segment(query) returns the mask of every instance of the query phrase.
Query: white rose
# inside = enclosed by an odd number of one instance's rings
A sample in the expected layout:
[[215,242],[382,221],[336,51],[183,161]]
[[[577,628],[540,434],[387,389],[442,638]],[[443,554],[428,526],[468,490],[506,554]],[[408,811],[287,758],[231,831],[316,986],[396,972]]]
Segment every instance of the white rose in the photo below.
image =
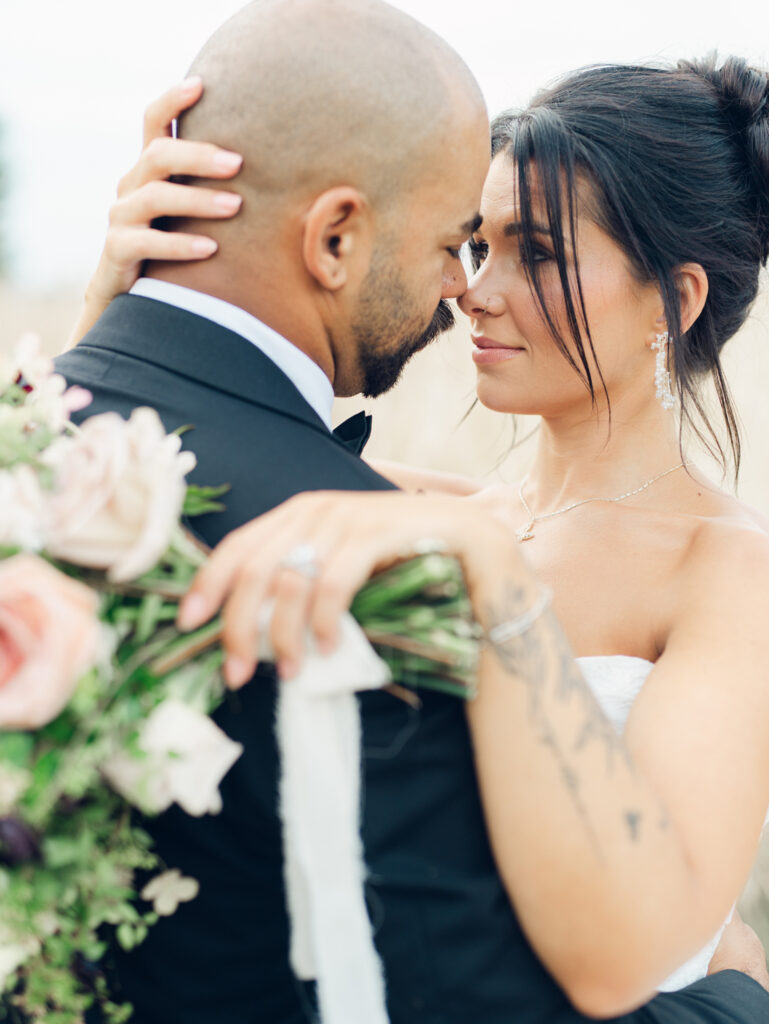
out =
[[154,566],[168,546],[180,515],[186,491],[185,476],[195,465],[194,454],[180,451],[180,437],[166,434],[156,411],[147,408],[135,409],[127,423],[115,413],[105,413],[86,420],[76,436],[58,439],[44,456],[56,475],[56,492],[52,501],[52,517],[46,550],[55,556],[78,565],[108,569],[111,581],[134,580]]
[[41,487],[37,474],[30,465],[20,465],[11,469],[0,471],[0,544],[11,547],[18,547],[26,551],[39,551],[44,544],[48,510],[46,502],[46,494]]
[[176,801],[188,814],[198,817],[207,813],[218,814],[222,805],[219,787],[221,781],[243,751],[242,745],[233,741],[207,716],[176,700],[166,700],[155,708],[141,728],[138,745],[148,756],[138,759],[125,752],[116,753],[102,768],[104,776],[115,790],[146,813],[159,813]]

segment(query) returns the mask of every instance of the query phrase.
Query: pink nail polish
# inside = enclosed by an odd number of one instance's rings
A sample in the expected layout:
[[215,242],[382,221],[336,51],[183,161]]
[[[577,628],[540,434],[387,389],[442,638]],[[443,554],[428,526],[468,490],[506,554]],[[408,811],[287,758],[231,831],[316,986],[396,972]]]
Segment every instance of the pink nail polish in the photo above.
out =
[[207,601],[202,595],[193,593],[186,597],[181,603],[177,619],[177,623],[181,629],[186,630],[194,629],[208,619],[211,614],[211,610]]
[[200,76],[191,76],[182,83],[182,91],[185,95],[194,94],[199,90],[202,80]]
[[234,193],[219,193],[214,196],[213,203],[216,209],[226,213],[233,213],[239,209],[242,204],[242,197]]
[[203,238],[193,240],[192,245],[193,254],[200,256],[209,256],[216,252],[218,245],[213,239]]
[[242,165],[243,157],[236,153],[228,151],[219,151],[213,158],[214,167],[218,170],[225,173],[230,173],[235,171]]
[[238,686],[246,683],[253,673],[251,665],[242,659],[234,655],[227,657],[224,666],[224,673],[227,683],[232,686]]

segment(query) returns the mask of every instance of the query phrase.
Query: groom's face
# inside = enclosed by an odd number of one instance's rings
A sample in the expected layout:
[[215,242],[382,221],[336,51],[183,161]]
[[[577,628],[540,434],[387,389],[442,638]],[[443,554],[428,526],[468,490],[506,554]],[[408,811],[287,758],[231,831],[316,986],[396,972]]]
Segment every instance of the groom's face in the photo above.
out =
[[457,145],[448,158],[442,153],[440,176],[433,174],[404,200],[387,235],[375,247],[367,275],[361,287],[351,327],[360,373],[360,390],[366,397],[375,397],[392,388],[409,358],[454,325],[454,314],[446,299],[461,297],[468,284],[459,256],[459,247],[477,227],[480,196],[488,164],[488,137],[483,124],[464,148]]
[[405,364],[413,355],[454,324],[454,312],[442,297],[428,322],[419,294],[414,294],[414,286],[393,259],[391,252],[382,247],[375,251],[368,275],[363,285],[352,328],[362,377],[361,392],[367,397],[376,397],[391,389],[397,381]]

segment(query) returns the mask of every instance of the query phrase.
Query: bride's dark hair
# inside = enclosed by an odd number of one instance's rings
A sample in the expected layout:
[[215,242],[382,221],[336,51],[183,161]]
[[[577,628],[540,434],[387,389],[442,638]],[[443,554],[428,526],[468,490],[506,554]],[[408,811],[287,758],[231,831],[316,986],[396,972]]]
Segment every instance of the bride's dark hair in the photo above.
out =
[[[513,162],[519,194],[523,261],[542,314],[557,344],[595,398],[595,374],[606,391],[594,353],[577,265],[575,288],[569,284],[566,239],[574,243],[578,204],[622,248],[639,280],[658,282],[670,336],[669,358],[682,405],[682,423],[689,422],[702,440],[726,462],[724,447],[708,419],[698,393],[697,378],[710,372],[714,379],[737,475],[740,459],[739,429],[718,354],[724,344],[744,322],[758,289],[760,269],[769,255],[769,76],[732,56],[719,65],[714,55],[699,61],[682,61],[674,68],[614,65],[591,67],[572,74],[537,96],[526,110],[505,112],[492,122],[492,155],[505,153]],[[532,173],[549,222],[575,359],[547,309],[536,260]],[[676,270],[687,262],[699,263],[707,273],[709,290],[704,309],[690,329],[682,335]]]

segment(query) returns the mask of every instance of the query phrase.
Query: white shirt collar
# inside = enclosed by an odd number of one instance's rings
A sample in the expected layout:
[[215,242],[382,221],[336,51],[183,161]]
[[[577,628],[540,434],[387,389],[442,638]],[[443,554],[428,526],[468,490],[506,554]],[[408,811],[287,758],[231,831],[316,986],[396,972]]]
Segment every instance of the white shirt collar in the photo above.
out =
[[283,371],[330,430],[334,388],[322,369],[308,356],[280,334],[241,308],[219,298],[182,286],[157,279],[142,277],[130,289],[131,294],[163,302],[210,320],[240,335],[253,344]]

